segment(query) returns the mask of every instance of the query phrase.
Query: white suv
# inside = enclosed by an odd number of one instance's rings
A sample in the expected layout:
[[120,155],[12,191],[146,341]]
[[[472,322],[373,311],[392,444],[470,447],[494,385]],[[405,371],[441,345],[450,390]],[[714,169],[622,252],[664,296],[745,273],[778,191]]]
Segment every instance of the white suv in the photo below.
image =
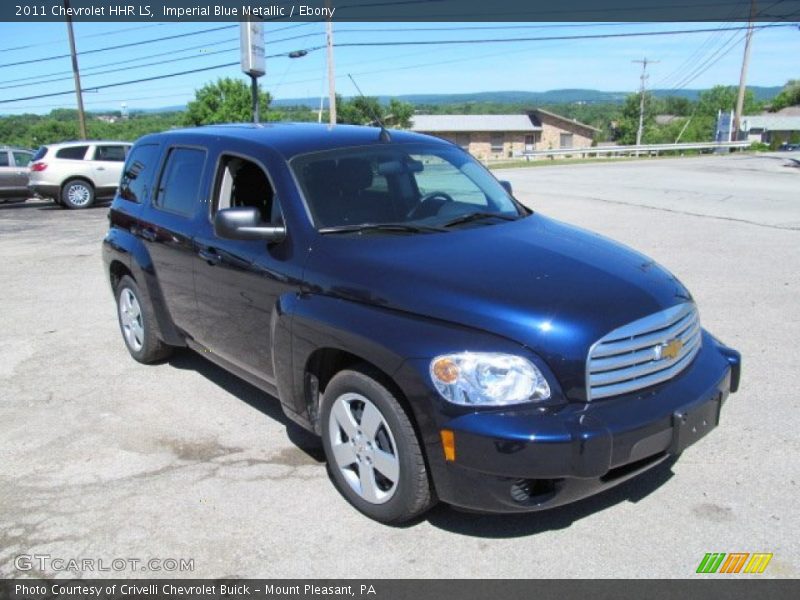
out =
[[30,165],[29,189],[35,196],[53,198],[55,202],[68,208],[77,209],[86,208],[92,205],[96,198],[113,197],[120,180],[125,159],[130,148],[131,143],[115,141],[78,141],[41,146],[34,156]]

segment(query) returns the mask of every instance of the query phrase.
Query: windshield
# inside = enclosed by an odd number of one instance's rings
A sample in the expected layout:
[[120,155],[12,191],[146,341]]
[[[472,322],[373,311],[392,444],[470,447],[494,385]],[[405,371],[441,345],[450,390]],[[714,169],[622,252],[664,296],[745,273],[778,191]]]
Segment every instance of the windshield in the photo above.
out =
[[356,230],[363,225],[392,224],[391,228],[371,228],[395,231],[431,231],[468,223],[489,224],[515,218],[526,214],[495,179],[479,164],[460,149],[434,145],[397,145],[346,148],[297,156],[291,163],[318,229],[324,231],[334,228]]

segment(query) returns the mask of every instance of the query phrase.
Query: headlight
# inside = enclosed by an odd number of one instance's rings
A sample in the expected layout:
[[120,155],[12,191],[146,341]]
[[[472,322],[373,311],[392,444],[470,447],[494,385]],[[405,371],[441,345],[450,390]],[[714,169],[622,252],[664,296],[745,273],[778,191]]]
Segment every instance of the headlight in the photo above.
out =
[[491,406],[499,406],[546,400],[550,397],[550,388],[541,371],[527,359],[514,355],[494,353],[465,353],[440,356],[432,360],[430,367],[431,378],[436,388],[443,398],[453,403],[464,405]]

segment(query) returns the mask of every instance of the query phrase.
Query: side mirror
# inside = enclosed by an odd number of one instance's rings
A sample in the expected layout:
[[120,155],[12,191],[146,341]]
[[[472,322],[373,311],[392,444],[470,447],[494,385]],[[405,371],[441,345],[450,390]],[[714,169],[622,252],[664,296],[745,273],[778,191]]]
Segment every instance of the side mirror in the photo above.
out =
[[505,180],[498,181],[504,189],[508,192],[508,194],[513,196],[513,191],[512,186],[510,182],[506,180]]
[[241,240],[264,240],[270,242],[280,242],[286,237],[286,228],[282,226],[266,226],[262,224],[260,212],[254,207],[234,207],[219,210],[216,214],[214,220],[214,231],[216,236],[224,239]]

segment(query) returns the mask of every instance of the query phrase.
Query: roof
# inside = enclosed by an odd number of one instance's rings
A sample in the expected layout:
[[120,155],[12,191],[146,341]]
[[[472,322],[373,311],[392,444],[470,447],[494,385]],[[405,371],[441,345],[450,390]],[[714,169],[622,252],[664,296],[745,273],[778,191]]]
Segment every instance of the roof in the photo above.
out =
[[529,115],[536,117],[544,116],[558,120],[564,123],[586,129],[595,132],[599,132],[599,129],[587,124],[578,121],[543,109],[537,108],[529,111]]
[[48,147],[63,146],[69,146],[74,145],[78,146],[83,145],[97,144],[120,145],[132,145],[132,142],[120,140],[70,140],[72,141],[57,142],[44,145]]
[[423,132],[527,132],[541,131],[541,127],[534,124],[528,115],[520,114],[511,114],[509,115],[415,115],[412,119],[412,130]]
[[[330,126],[325,124],[309,123],[267,123],[261,124],[242,123],[238,124],[213,125],[166,131],[162,133],[152,134],[141,139],[159,139],[163,136],[182,139],[187,143],[205,143],[209,136],[260,145],[273,149],[283,155],[287,160],[296,155],[345,147],[388,144],[380,139],[380,129],[376,127],[345,125]],[[392,143],[412,143],[445,144],[442,140],[421,134],[397,130],[389,130]]]
[[800,116],[800,105],[795,105],[793,106],[788,106],[784,108],[773,113],[769,113],[767,112],[761,114],[763,115],[791,116]]
[[800,116],[786,116],[778,114],[771,114],[769,115],[759,115],[749,116],[745,115],[742,119],[742,129],[747,130],[760,129],[772,131],[800,131]]

